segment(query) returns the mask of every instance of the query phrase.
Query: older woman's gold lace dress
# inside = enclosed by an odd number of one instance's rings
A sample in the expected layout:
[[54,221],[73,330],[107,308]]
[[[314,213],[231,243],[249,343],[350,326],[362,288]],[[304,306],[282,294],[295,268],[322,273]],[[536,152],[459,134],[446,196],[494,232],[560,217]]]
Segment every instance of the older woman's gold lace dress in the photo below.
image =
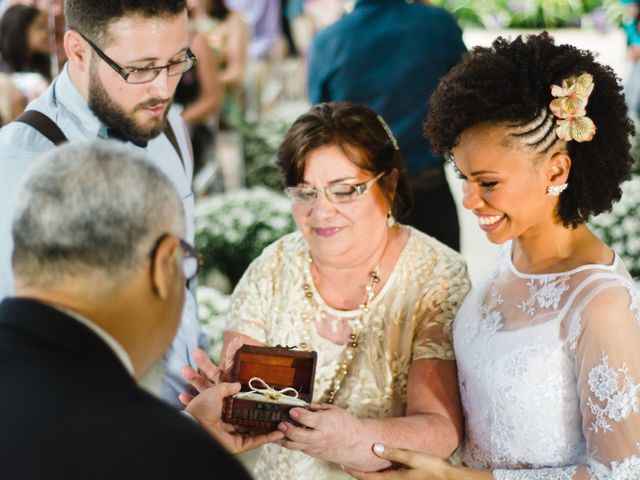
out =
[[[469,288],[466,267],[460,255],[437,241],[410,227],[402,227],[409,229],[409,238],[390,276],[380,291],[369,304],[370,314],[361,334],[357,351],[334,402],[359,418],[401,416],[405,414],[407,378],[411,361],[425,358],[454,360],[451,337],[452,321]],[[332,380],[344,346],[337,346],[317,335],[311,322],[302,320],[305,303],[303,284],[308,282],[308,246],[301,233],[297,232],[284,237],[267,248],[251,265],[239,283],[233,295],[227,329],[249,336],[267,345],[300,345],[305,337],[311,337],[310,349],[318,352],[314,401],[320,401]],[[337,465],[271,444],[262,448],[254,473],[256,480],[318,480],[350,477]],[[312,285],[313,301],[332,315],[349,319],[361,315],[360,310],[346,312],[330,309]]]

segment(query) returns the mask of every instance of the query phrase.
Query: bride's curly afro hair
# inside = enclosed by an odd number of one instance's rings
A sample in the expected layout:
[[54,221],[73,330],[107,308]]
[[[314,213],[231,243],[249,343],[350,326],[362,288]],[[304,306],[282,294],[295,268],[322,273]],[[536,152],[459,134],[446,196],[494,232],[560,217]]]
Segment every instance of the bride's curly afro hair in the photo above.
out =
[[587,115],[595,123],[597,130],[591,141],[580,143],[573,141],[567,142],[566,149],[572,161],[568,182],[570,187],[560,195],[557,214],[565,226],[576,226],[585,222],[592,216],[608,210],[621,196],[620,184],[629,177],[633,161],[630,152],[630,138],[634,132],[634,125],[628,117],[620,81],[611,68],[597,63],[591,53],[569,45],[556,45],[552,37],[545,32],[537,35],[519,36],[511,42],[499,36],[490,47],[475,47],[444,77],[431,98],[429,114],[424,126],[425,134],[437,153],[448,155],[457,144],[461,134],[469,128],[481,125],[509,126],[516,128],[512,134],[522,139],[535,152],[546,152],[560,141],[555,133],[555,119],[548,108],[552,98],[550,85],[561,85],[564,79],[586,73],[592,74],[595,86],[586,107]]

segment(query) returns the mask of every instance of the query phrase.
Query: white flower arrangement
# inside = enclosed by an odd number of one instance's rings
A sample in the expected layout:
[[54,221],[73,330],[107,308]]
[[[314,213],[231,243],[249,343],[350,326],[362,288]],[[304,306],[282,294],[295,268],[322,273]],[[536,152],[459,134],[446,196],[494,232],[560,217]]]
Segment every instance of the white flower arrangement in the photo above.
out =
[[611,211],[602,214],[592,219],[590,224],[596,234],[606,243],[621,257],[630,273],[636,280],[640,280],[640,176],[635,176],[622,185],[623,194],[621,200],[614,205]]
[[216,364],[219,358],[223,342],[223,334],[230,303],[230,297],[213,288],[201,286],[197,291],[199,318],[205,332],[211,339],[211,344],[209,354]]
[[196,205],[195,213],[196,247],[203,259],[203,266],[202,270],[205,275],[215,270],[228,277],[232,286],[237,282],[253,259],[257,257],[265,247],[286,234],[295,230],[295,224],[290,212],[290,204],[285,196],[263,187],[232,191],[201,200]]

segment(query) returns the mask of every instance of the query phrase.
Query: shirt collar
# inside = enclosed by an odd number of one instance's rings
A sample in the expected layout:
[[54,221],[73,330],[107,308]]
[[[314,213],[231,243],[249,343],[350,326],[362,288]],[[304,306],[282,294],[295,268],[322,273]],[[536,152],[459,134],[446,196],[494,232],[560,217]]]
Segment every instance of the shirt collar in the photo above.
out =
[[134,368],[130,357],[126,351],[118,341],[106,331],[93,322],[74,311],[59,307],[54,307],[71,317],[91,330],[106,343],[121,362],[131,376],[134,376]]
[[54,80],[53,91],[53,99],[55,103],[61,105],[74,117],[74,121],[77,125],[81,125],[84,130],[100,138],[108,138],[107,131],[107,127],[95,114],[89,107],[87,101],[73,83],[69,74],[69,67],[67,63],[58,77]]

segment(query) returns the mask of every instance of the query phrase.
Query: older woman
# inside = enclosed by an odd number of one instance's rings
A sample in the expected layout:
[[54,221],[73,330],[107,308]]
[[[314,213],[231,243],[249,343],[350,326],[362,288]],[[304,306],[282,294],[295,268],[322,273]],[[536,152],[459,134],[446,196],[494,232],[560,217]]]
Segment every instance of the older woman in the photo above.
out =
[[[393,218],[409,206],[407,181],[397,143],[385,122],[367,107],[348,103],[319,104],[295,121],[277,154],[298,231],[272,244],[251,265],[234,291],[224,345],[242,342],[257,345],[292,345],[319,352],[313,401],[323,404],[312,411],[295,408],[289,413],[307,429],[283,422],[279,428],[287,436],[281,445],[267,445],[259,456],[254,474],[257,479],[304,479],[349,478],[340,465],[370,471],[390,466],[372,453],[372,440],[381,438],[390,445],[405,446],[445,458],[457,447],[462,432],[455,363],[451,341],[451,323],[469,287],[465,264],[457,253],[420,231],[397,224]],[[435,205],[422,205],[418,208],[439,208]]]
[[490,242],[505,244],[492,274],[470,292],[456,318],[453,331],[467,431],[461,455],[467,468],[454,467],[424,454],[375,447],[382,457],[408,464],[414,468],[354,476],[364,479],[458,479],[537,480],[640,479],[640,291],[616,253],[589,230],[586,221],[609,208],[621,195],[620,185],[629,175],[631,164],[629,137],[633,132],[618,80],[611,69],[596,62],[592,54],[568,45],[558,45],[546,34],[512,40],[497,39],[490,48],[476,48],[444,78],[432,98],[426,131],[434,147],[451,155],[464,185],[464,206],[473,212]]

